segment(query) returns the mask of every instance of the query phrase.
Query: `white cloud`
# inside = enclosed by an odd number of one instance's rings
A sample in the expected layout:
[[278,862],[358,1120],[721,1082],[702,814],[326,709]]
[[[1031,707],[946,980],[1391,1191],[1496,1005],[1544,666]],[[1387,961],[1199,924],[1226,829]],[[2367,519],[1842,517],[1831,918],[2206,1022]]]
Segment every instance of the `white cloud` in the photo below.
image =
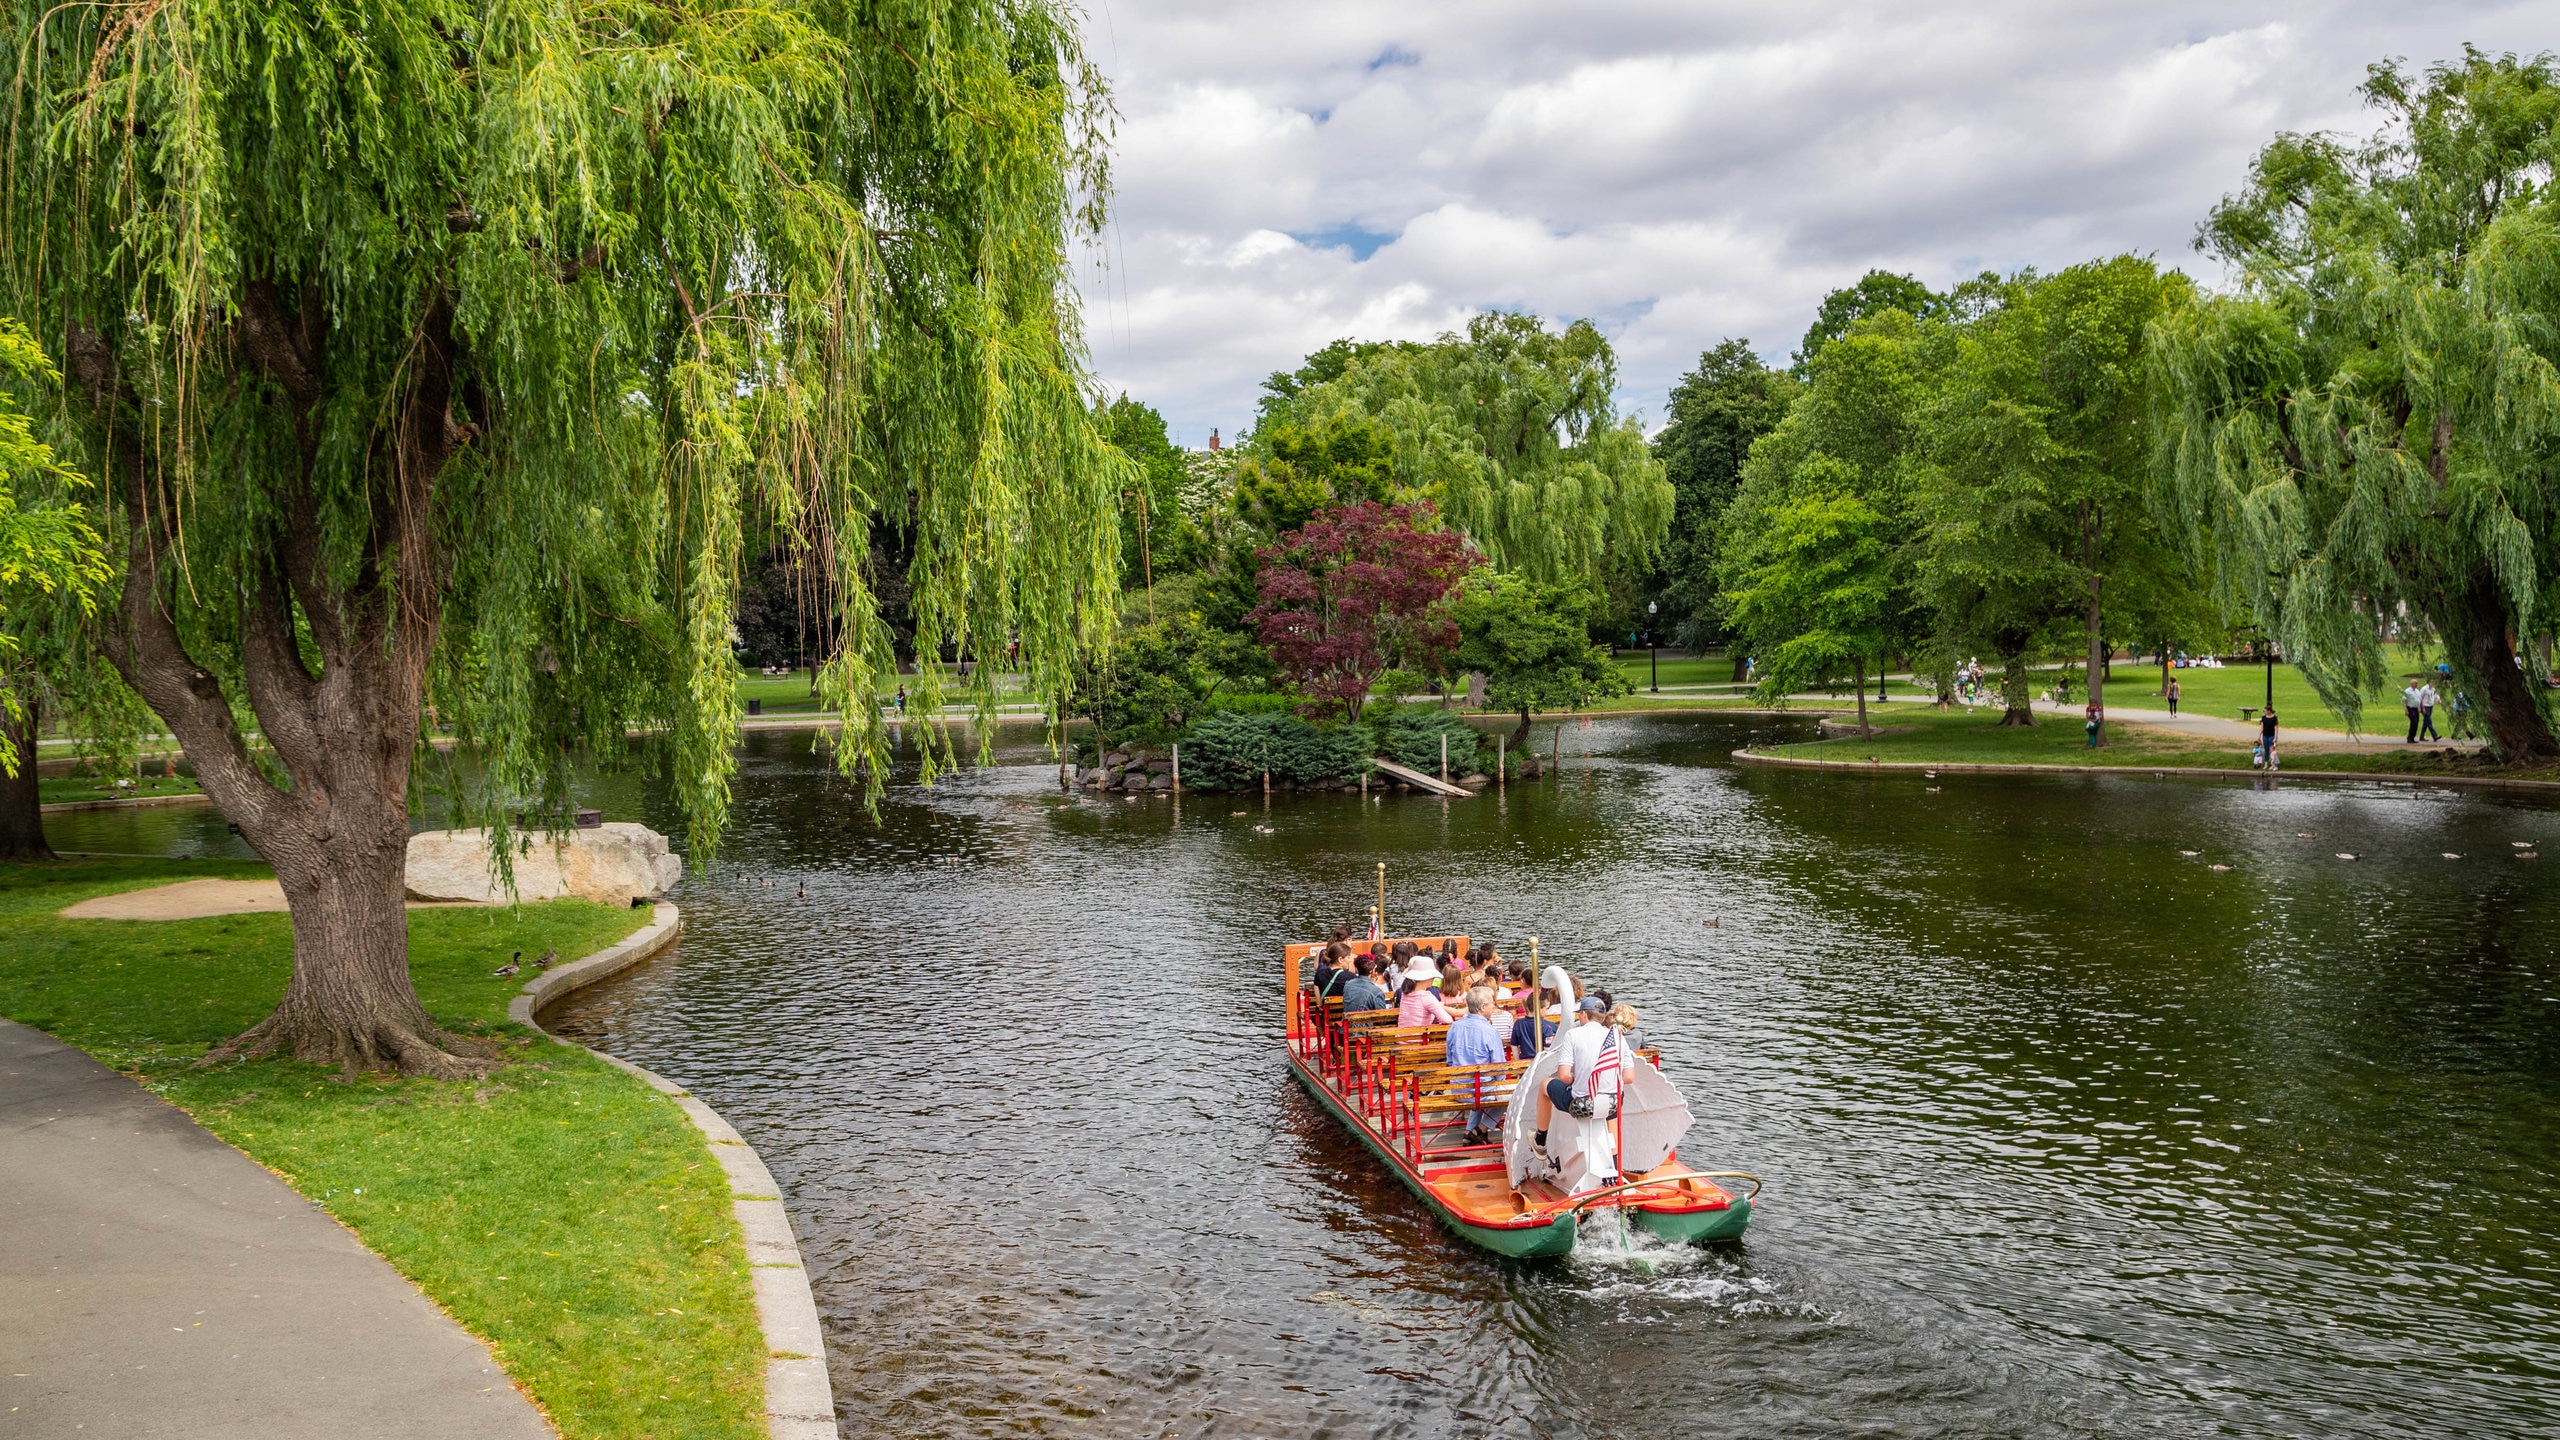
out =
[[2194,268],[2193,227],[2277,129],[2368,129],[2354,92],[2369,61],[2397,55],[2422,64],[2458,55],[2462,43],[2528,52],[2548,43],[2547,13],[2534,4],[2180,0],[2140,5],[2008,0],[1920,7],[1877,0],[1790,7],[1640,1],[1569,9],[1504,0],[1401,6],[1112,0],[1093,10],[1086,32],[1122,112],[1113,228],[1084,276],[1088,337],[1104,382],[1158,405],[1184,444],[1248,423],[1262,378],[1333,338],[1428,338],[1486,307],[1595,318],[1618,343],[1624,406],[1660,418],[1668,385],[1724,336],[1745,335],[1773,359],[1789,352],[1823,293],[1878,265],[1944,284],[1983,269],[2060,265],[2130,249]]

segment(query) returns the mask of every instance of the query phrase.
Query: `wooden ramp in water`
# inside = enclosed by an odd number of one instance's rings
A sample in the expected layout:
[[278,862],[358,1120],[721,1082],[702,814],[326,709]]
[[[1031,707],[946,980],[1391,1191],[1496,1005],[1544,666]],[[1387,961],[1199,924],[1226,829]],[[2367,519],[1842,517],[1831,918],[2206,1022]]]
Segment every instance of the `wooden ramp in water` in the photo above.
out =
[[1391,777],[1432,793],[1457,798],[1468,798],[1473,792],[1453,783],[1447,782],[1382,757],[1372,757],[1371,763],[1381,772]]

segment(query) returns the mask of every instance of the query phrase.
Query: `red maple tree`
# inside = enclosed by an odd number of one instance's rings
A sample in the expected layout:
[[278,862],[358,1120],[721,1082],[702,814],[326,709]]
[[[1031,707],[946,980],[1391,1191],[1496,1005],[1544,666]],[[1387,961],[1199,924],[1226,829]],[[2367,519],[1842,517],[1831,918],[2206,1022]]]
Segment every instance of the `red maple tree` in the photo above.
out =
[[1460,580],[1484,561],[1460,535],[1437,528],[1437,510],[1427,502],[1393,506],[1364,502],[1316,513],[1305,526],[1258,552],[1264,567],[1257,576],[1260,604],[1247,616],[1283,673],[1311,697],[1306,709],[1311,718],[1336,710],[1344,720],[1356,719],[1377,679],[1392,666],[1435,671],[1457,641],[1458,631],[1444,602]]

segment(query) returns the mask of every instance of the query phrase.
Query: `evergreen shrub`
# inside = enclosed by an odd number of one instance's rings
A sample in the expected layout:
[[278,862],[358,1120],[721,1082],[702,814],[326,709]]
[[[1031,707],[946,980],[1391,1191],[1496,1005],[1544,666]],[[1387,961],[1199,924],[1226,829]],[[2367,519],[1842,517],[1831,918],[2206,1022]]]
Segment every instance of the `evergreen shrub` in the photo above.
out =
[[1258,786],[1266,767],[1273,781],[1297,784],[1336,783],[1358,779],[1369,754],[1366,732],[1358,727],[1321,727],[1290,714],[1221,714],[1205,719],[1185,735],[1181,743],[1184,785],[1207,789],[1245,789]]
[[1429,775],[1437,775],[1441,757],[1441,736],[1446,735],[1451,778],[1474,772],[1490,773],[1494,762],[1492,741],[1455,713],[1430,708],[1395,711],[1380,718],[1374,725],[1378,747],[1375,753]]

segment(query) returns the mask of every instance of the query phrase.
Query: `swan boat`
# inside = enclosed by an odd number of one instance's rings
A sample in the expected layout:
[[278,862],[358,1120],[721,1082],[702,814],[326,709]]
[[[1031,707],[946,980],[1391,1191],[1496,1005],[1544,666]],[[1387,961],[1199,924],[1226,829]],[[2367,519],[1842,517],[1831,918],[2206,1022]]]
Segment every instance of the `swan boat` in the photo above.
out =
[[[1397,1027],[1395,1010],[1343,1013],[1340,1000],[1319,998],[1308,984],[1320,943],[1286,944],[1287,1059],[1299,1083],[1457,1233],[1485,1249],[1516,1258],[1562,1255],[1574,1249],[1586,1214],[1614,1211],[1636,1226],[1676,1243],[1737,1240],[1748,1225],[1760,1181],[1744,1173],[1696,1171],[1679,1160],[1677,1146],[1693,1121],[1685,1099],[1661,1071],[1656,1052],[1629,1052],[1617,1116],[1585,1121],[1557,1111],[1543,1152],[1535,1144],[1537,1096],[1557,1067],[1560,1050],[1550,1047],[1533,1059],[1470,1068],[1444,1065],[1446,1026]],[[1503,1113],[1499,1144],[1467,1145],[1469,1116],[1486,1110]],[[1560,991],[1568,1017],[1574,1004],[1571,982],[1559,966],[1541,977]],[[1415,946],[1430,951],[1450,939],[1465,952],[1466,936],[1412,936]],[[1747,1182],[1747,1192],[1727,1189],[1723,1181]]]

